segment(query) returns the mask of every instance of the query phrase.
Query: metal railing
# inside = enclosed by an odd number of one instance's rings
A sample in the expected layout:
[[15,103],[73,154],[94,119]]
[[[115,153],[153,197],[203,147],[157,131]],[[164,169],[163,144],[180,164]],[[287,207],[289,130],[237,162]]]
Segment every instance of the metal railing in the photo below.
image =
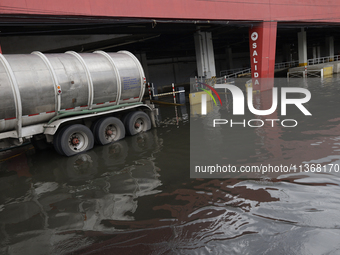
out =
[[215,84],[221,84],[232,83],[234,82],[234,78],[229,78],[231,77],[223,76],[225,77],[220,77],[215,79]]
[[[234,77],[235,78],[239,76],[240,74],[251,73],[251,68],[238,68],[236,69],[224,70],[220,71],[220,76],[223,78],[225,76],[228,78]],[[312,59],[308,59],[307,62],[308,65],[312,65],[326,63],[334,61],[340,61],[340,55],[336,55],[332,56],[324,57]],[[294,61],[275,63],[275,69],[279,69],[290,68],[299,66],[299,62],[298,60],[294,60]]]
[[[236,69],[224,70],[220,71],[220,76],[235,77],[235,78],[239,76],[238,75],[242,74],[249,73],[251,72],[251,68],[247,67],[248,68],[240,68]],[[300,61],[291,61],[289,62],[276,63],[275,65],[275,69],[279,69],[295,67],[298,66],[299,62]]]
[[[251,72],[251,68],[247,67],[245,68],[239,68],[235,69],[225,70],[220,71],[220,76],[235,77],[236,77],[240,74],[249,73]],[[279,63],[275,63],[275,69],[280,69],[294,67],[298,66],[299,62],[297,59],[296,61],[284,62]]]
[[244,69],[240,71],[227,75],[224,75],[228,78],[232,78],[232,77],[236,78],[240,75],[242,74],[251,73],[251,68],[247,68],[249,69]]
[[336,56],[331,56],[323,57],[312,59],[308,59],[307,62],[308,65],[312,65],[326,63],[336,61],[340,61],[340,55],[334,55]]
[[216,84],[222,84],[233,83],[235,82],[234,78],[229,78],[226,76],[222,76],[224,77],[215,77],[209,78],[195,77],[196,83],[204,83],[210,85],[210,86],[214,86]]
[[225,70],[220,71],[220,75],[221,77],[224,76],[232,74],[246,69],[249,69],[249,67],[244,67],[246,68],[240,68]]
[[293,78],[310,77],[319,77],[323,78],[323,69],[319,69],[321,70],[310,70],[300,71],[288,72],[287,74],[287,78]]
[[295,67],[299,65],[299,61],[297,59],[296,61],[284,62],[279,63],[275,63],[275,69],[281,69]]

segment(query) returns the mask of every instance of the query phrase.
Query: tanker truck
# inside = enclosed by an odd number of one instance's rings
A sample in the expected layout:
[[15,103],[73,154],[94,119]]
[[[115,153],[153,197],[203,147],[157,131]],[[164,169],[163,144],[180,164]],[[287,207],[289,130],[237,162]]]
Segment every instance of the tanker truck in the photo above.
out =
[[30,139],[35,147],[43,148],[50,143],[60,155],[71,156],[92,149],[95,144],[103,145],[114,142],[123,138],[127,135],[134,135],[150,129],[152,124],[155,124],[154,118],[155,108],[150,104],[142,103],[146,81],[143,69],[137,58],[131,53],[127,51],[121,51],[114,53],[99,51],[92,53],[78,53],[70,51],[60,54],[44,54],[40,52],[34,52],[30,54],[6,55],[0,54],[0,148],[6,148],[19,145]]

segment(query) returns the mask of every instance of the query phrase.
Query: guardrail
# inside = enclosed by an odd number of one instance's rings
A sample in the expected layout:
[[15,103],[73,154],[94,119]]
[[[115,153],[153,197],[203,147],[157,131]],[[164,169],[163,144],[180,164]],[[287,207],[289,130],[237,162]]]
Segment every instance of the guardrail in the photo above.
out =
[[237,78],[239,75],[247,73],[251,73],[251,68],[247,68],[249,69],[245,69],[243,70],[232,74],[226,75],[225,76],[225,77],[230,78],[235,77],[233,78]]
[[172,95],[173,95],[174,104],[177,104],[176,100],[176,96],[175,95],[179,93],[185,93],[185,90],[181,90],[175,91],[175,86],[173,82],[172,85],[172,92],[161,93],[159,94],[155,94],[155,89],[153,83],[148,83],[148,89],[150,101],[154,100],[152,99],[154,98],[163,96]]
[[234,73],[239,72],[246,69],[249,69],[249,67],[244,67],[246,68],[240,68],[225,70],[220,71],[220,75],[221,77],[224,76],[229,75]]
[[297,60],[295,61],[286,62],[276,63],[275,65],[275,69],[281,69],[295,67],[299,65],[299,61]]
[[220,77],[215,79],[215,84],[224,84],[232,82],[234,82],[234,79],[232,78],[226,77],[228,76],[223,76],[225,77]]
[[[251,68],[239,68],[235,69],[225,70],[220,71],[220,76],[227,76],[227,78],[232,77],[236,77],[240,74],[249,73],[251,72]],[[340,61],[340,55],[333,55],[335,56],[330,56],[312,59],[308,59],[307,62],[308,65],[312,65],[326,63],[334,61]],[[299,62],[298,60],[294,60],[294,61],[275,63],[275,69],[277,69],[290,68],[299,66]]]
[[318,70],[308,70],[302,71],[288,72],[287,74],[287,78],[293,78],[310,77],[319,77],[323,78],[324,72],[324,70],[322,69]]
[[312,65],[326,63],[334,61],[340,61],[340,55],[334,55],[336,56],[331,56],[323,57],[312,59],[308,59],[307,62],[308,65]]
[[[247,67],[245,68],[239,68],[235,69],[225,70],[220,71],[220,76],[235,77],[240,74],[249,73],[251,72],[251,68]],[[299,62],[298,60],[294,61],[277,63],[275,65],[275,69],[279,69],[286,68],[294,67],[298,66]]]
[[199,83],[203,83],[207,84],[211,86],[214,86],[216,84],[222,84],[233,83],[235,82],[234,78],[230,78],[226,76],[222,76],[224,77],[213,77],[208,79],[206,78],[199,77],[195,77],[195,81]]

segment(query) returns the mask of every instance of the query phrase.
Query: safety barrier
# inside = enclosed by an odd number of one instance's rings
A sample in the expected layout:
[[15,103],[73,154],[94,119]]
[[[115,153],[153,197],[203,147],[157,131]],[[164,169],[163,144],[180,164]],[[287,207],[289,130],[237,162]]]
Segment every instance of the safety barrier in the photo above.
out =
[[299,65],[299,61],[289,61],[291,62],[286,62],[276,63],[275,65],[275,69],[281,69],[295,67]]
[[331,56],[323,57],[312,59],[308,59],[307,63],[308,65],[312,65],[326,63],[336,61],[340,61],[340,55],[334,55],[336,56]]
[[[235,78],[239,76],[241,74],[249,73],[251,72],[251,68],[246,67],[248,68],[240,68],[220,71],[220,77],[225,76],[228,78],[235,77]],[[313,59],[308,59],[307,62],[308,65],[312,65],[326,63],[336,61],[340,61],[340,55],[333,55],[335,56],[330,56],[317,58]],[[275,63],[275,69],[279,69],[290,68],[299,66],[299,62],[298,60],[294,60],[294,61],[285,62]]]
[[251,73],[251,68],[247,68],[249,69],[244,69],[244,70],[231,74],[225,76],[228,78],[232,78],[232,77],[236,78],[240,75],[248,73]]
[[321,70],[312,70],[289,72],[287,74],[287,78],[293,78],[310,77],[319,77],[323,78],[324,74],[324,69],[319,69]]
[[249,67],[244,67],[246,68],[237,68],[233,69],[225,70],[220,71],[220,76],[232,75],[232,74],[242,71],[246,69],[249,69]]
[[161,93],[159,94],[154,94],[154,87],[152,82],[150,87],[150,83],[148,83],[148,88],[150,100],[152,100],[152,98],[164,96],[171,95],[173,95],[174,103],[174,104],[178,103],[176,101],[176,94],[181,93],[185,93],[185,90],[183,90],[175,91],[174,83],[172,83],[172,92]]

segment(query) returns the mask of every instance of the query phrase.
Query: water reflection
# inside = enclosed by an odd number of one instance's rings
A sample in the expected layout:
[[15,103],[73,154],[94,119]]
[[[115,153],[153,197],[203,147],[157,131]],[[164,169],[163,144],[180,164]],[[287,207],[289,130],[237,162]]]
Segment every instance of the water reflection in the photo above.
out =
[[[220,94],[223,106],[215,106],[205,117],[195,114],[191,114],[191,156],[192,166],[232,165],[237,167],[244,166],[278,165],[291,166],[298,166],[317,157],[338,153],[330,146],[339,133],[340,124],[339,113],[335,110],[340,108],[339,94],[340,89],[337,85],[336,78],[323,80],[317,79],[290,79],[288,83],[286,79],[275,80],[275,87],[301,87],[308,88],[312,94],[312,99],[303,105],[312,113],[312,116],[305,116],[296,106],[288,105],[287,110],[288,116],[281,116],[281,104],[272,114],[264,116],[257,116],[248,111],[242,116],[233,115],[230,107],[232,100],[224,93]],[[261,178],[266,177],[261,173],[246,173],[216,174],[204,173],[196,174],[193,168],[191,170],[194,177],[199,178]],[[256,109],[270,109],[272,105],[272,91],[265,91],[260,93],[253,93],[253,104]],[[295,119],[298,124],[295,128],[285,127],[281,122],[286,119]],[[213,126],[213,119],[219,119],[228,120],[227,124]],[[293,94],[289,97],[303,97],[302,94]],[[268,177],[274,177],[279,175],[275,173],[265,175]],[[242,82],[238,86],[245,86]],[[289,126],[292,123],[284,123]],[[232,127],[231,122],[235,123]]]
[[[0,217],[1,231],[0,245],[3,252],[13,253],[22,252],[22,248],[30,239],[30,254],[46,254],[46,250],[39,251],[46,234],[49,233],[49,238],[58,239],[58,243],[68,241],[69,235],[56,235],[54,231],[101,231],[115,230],[114,226],[105,226],[101,221],[106,220],[131,221],[135,219],[133,215],[138,207],[138,198],[161,192],[157,188],[162,184],[159,178],[160,169],[155,165],[153,155],[162,149],[162,139],[157,136],[157,130],[152,130],[123,140],[107,146],[99,146],[88,152],[72,157],[67,158],[57,156],[52,150],[26,156],[25,152],[14,158],[1,163],[1,169],[7,175],[0,178],[2,185],[0,200]],[[28,169],[32,177],[24,176],[16,163],[19,158],[25,158],[21,163],[24,169]],[[54,245],[45,242],[46,248],[51,251],[55,249]],[[20,236],[25,236],[25,241],[20,241]]]
[[[108,146],[98,147],[87,153],[71,158],[65,158],[48,151],[36,153],[28,147],[2,157],[10,160],[0,161],[0,253],[7,254],[297,254],[301,255],[320,254],[337,254],[339,248],[340,226],[339,206],[340,198],[340,177],[338,172],[314,173],[291,173],[244,179],[189,179],[189,123],[182,114],[182,109],[178,108],[177,115],[174,107],[160,108],[163,119],[159,128]],[[313,115],[311,120],[301,119],[302,126],[295,133],[280,127],[231,131],[228,137],[221,141],[228,144],[224,156],[237,164],[251,164],[261,162],[276,164],[285,162],[324,163],[340,164],[340,118],[338,109],[340,89],[336,80],[315,83],[308,79],[303,85],[312,90],[313,98],[308,106]],[[232,112],[231,99],[226,94],[229,104],[213,113],[218,117]],[[261,98],[260,102],[266,107],[272,103]],[[207,152],[211,148],[207,142],[203,147]],[[212,132],[206,125],[206,133]]]

